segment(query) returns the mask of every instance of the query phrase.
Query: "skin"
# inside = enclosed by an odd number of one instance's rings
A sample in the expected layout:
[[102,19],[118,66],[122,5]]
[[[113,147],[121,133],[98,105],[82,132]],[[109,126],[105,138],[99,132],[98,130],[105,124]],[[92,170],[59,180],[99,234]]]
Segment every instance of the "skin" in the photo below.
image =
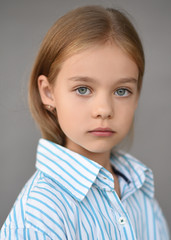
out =
[[[110,171],[113,175],[115,183],[115,189],[120,197],[119,185],[117,176],[112,171],[110,163],[110,155],[111,149],[124,139],[131,127],[137,105],[139,95],[137,90],[138,74],[138,69],[136,63],[127,55],[114,43],[109,42],[103,45],[97,45],[69,58],[64,62],[53,87],[49,83],[47,77],[42,75],[38,79],[38,84],[41,97],[43,104],[47,104],[56,108],[58,120],[61,127],[66,136],[66,147],[71,150],[83,155],[95,161]],[[103,132],[94,129],[97,128],[102,128]]]

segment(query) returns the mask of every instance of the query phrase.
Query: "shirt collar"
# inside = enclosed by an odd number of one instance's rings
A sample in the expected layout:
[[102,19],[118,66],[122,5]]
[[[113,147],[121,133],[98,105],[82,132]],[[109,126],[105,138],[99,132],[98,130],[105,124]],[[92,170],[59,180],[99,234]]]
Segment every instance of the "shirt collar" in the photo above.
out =
[[112,154],[111,160],[112,164],[130,180],[130,187],[134,188],[134,190],[141,189],[148,197],[153,198],[154,196],[154,180],[152,170],[145,165],[137,159],[131,155],[122,151],[113,151]]
[[40,139],[37,150],[37,158],[36,165],[37,169],[41,170],[44,174],[49,176],[59,184],[63,188],[67,191],[75,198],[80,201],[85,197],[92,185],[95,181],[98,174],[102,166],[95,162],[85,157],[66,148],[52,142],[44,139]]
[[[112,185],[112,179],[110,179],[110,174],[107,170],[97,163],[85,157],[66,148],[47,140],[41,138],[38,145],[37,152],[37,156],[36,167],[46,175],[50,176],[53,180],[72,195],[76,199],[81,202],[87,194],[92,185],[96,182],[97,176],[106,174],[109,178],[109,185]],[[141,188],[149,197],[153,197],[154,191],[153,176],[151,170],[130,155],[120,152],[111,155],[111,163],[131,181],[132,186],[137,189]]]

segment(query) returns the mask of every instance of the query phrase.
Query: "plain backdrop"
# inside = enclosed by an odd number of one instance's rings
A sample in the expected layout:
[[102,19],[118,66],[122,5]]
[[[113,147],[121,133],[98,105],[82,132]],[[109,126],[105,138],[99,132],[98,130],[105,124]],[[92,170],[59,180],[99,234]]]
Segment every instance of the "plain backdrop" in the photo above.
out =
[[27,102],[27,88],[30,72],[41,42],[47,31],[57,19],[68,11],[76,7],[90,4],[103,5],[107,7],[114,7],[128,12],[131,20],[134,24],[143,42],[146,58],[146,68],[144,80],[143,91],[140,99],[139,108],[136,114],[134,143],[129,152],[142,161],[149,167],[153,169],[155,181],[156,196],[162,208],[170,227],[171,227],[171,117],[171,0],[109,0],[39,0],[0,0],[0,138],[0,227],[5,220],[18,194],[26,182],[35,171],[35,159],[37,143],[40,137],[40,133],[30,115]]

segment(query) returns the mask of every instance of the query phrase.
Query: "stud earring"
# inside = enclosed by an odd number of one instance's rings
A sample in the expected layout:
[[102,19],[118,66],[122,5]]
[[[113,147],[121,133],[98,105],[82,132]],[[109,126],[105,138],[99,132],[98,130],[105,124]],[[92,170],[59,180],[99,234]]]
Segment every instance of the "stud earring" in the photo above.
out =
[[50,112],[54,114],[56,113],[56,108],[50,105],[44,105],[44,108]]

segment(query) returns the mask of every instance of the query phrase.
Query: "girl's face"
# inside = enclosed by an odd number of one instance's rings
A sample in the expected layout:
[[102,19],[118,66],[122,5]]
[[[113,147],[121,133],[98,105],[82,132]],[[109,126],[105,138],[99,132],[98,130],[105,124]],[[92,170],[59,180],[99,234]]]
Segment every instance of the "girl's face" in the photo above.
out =
[[136,64],[114,43],[107,43],[103,45],[98,45],[88,49],[67,59],[64,63],[57,77],[53,89],[49,90],[51,98],[50,102],[44,101],[44,104],[49,104],[56,107],[58,120],[62,130],[66,136],[66,147],[74,151],[84,155],[103,153],[109,154],[112,148],[118,144],[127,134],[131,126],[136,108],[138,97],[137,85],[138,81],[138,69]]

